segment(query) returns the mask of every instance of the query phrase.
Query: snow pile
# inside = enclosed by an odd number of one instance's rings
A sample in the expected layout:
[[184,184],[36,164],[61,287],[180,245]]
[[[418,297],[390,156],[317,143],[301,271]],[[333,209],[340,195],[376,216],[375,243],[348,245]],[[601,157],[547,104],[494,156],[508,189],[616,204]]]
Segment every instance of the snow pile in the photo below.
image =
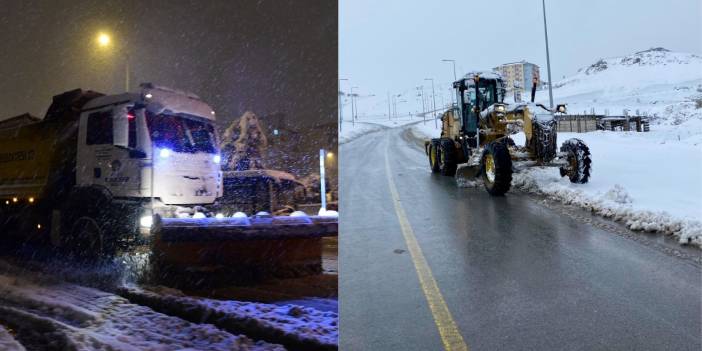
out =
[[[702,57],[693,54],[674,52],[661,48],[656,48],[621,57],[601,59],[590,66],[583,68],[575,75],[554,83],[553,91],[555,103],[568,103],[568,111],[573,114],[590,113],[593,108],[596,114],[605,114],[606,109],[610,115],[622,115],[624,109],[629,110],[629,114],[645,114],[651,116],[652,123],[676,125],[692,119],[702,119],[702,63]],[[548,103],[548,89],[537,91],[536,102]]]
[[440,120],[436,123],[432,120],[425,123],[419,123],[415,124],[410,127],[410,131],[415,138],[422,140],[436,138],[440,137],[441,133],[441,122]]
[[254,341],[244,336],[236,336],[208,324],[191,323],[179,318],[155,312],[147,307],[136,305],[124,298],[95,289],[59,282],[51,282],[50,278],[37,274],[32,282],[23,277],[31,276],[25,272],[22,279],[13,274],[0,273],[0,324],[8,325],[17,331],[17,339],[21,342],[29,342],[37,348],[90,350],[95,349],[123,350],[166,349],[227,350],[285,350],[281,346]]
[[158,289],[158,293],[134,287],[125,287],[120,289],[120,294],[127,297],[131,300],[168,314],[179,316],[187,320],[211,323],[225,330],[235,330],[260,339],[308,350],[325,350],[338,349],[338,313],[318,310],[294,305],[275,305],[259,303],[214,300],[202,298],[187,297],[172,289]]
[[0,324],[0,350],[9,351],[23,351],[26,349],[22,345],[17,342],[11,334],[4,326]]
[[682,142],[661,144],[646,139],[655,139],[655,133],[626,133],[596,132],[582,134],[560,133],[560,138],[578,137],[585,140],[592,152],[593,174],[588,184],[571,184],[566,177],[562,179],[555,168],[530,168],[514,175],[512,184],[514,188],[545,195],[552,199],[581,207],[608,218],[623,222],[631,230],[663,233],[676,236],[680,243],[702,246],[702,223],[699,219],[702,209],[702,147],[686,145]]
[[339,133],[339,144],[347,143],[355,139],[364,135],[382,130],[387,128],[379,124],[363,122],[359,122],[353,123],[344,121],[341,129]]

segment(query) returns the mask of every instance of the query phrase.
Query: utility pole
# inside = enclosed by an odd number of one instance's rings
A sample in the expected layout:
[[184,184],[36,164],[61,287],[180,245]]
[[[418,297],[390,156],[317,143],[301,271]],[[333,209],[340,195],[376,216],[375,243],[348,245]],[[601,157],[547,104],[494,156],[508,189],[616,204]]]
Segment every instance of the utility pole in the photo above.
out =
[[388,115],[390,121],[391,119],[392,112],[391,108],[391,104],[390,93],[388,90],[387,94],[388,108]]
[[549,98],[550,108],[552,117],[554,113],[553,111],[554,107],[553,100],[552,88],[551,71],[550,64],[549,47],[548,42],[547,25],[545,5],[545,0],[542,0],[543,15],[544,23],[544,28],[546,48],[547,67],[549,86]]
[[339,81],[338,90],[339,120],[339,130],[341,131],[343,127],[343,102],[342,97],[343,93],[341,89],[341,81],[348,81],[348,79],[342,78],[340,78]]
[[432,83],[432,104],[433,118],[435,122],[435,128],[438,128],[437,120],[436,115],[437,111],[436,110],[436,104],[434,84],[434,79],[432,78],[425,78],[425,80],[430,80]]
[[422,102],[422,108],[423,120],[423,124],[425,124],[426,120],[426,108],[424,96],[423,86],[418,86],[417,89]]
[[358,88],[358,87],[353,86],[355,87],[351,87],[351,98],[352,116],[352,125],[355,126],[355,122],[356,116],[355,118],[356,113],[355,108],[354,96],[353,89]]

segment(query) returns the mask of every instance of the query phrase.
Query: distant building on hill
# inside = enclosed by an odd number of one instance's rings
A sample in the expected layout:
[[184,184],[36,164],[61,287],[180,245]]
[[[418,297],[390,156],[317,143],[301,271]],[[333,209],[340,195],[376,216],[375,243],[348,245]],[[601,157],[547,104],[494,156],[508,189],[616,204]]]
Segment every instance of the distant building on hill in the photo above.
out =
[[521,101],[522,93],[531,91],[531,88],[533,79],[537,78],[537,89],[539,89],[541,84],[540,73],[539,66],[522,60],[522,61],[503,64],[493,69],[502,75],[508,95],[514,94],[516,101]]

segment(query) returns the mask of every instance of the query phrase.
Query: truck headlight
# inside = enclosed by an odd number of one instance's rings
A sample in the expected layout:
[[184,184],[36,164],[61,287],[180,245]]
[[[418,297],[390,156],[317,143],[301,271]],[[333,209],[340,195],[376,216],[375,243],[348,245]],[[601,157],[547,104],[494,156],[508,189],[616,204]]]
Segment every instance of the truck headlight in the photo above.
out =
[[221,156],[219,155],[214,155],[213,160],[214,163],[216,164],[220,164],[221,160]]
[[159,151],[159,156],[164,159],[169,157],[171,154],[171,150],[166,148],[164,148]]
[[151,228],[153,224],[153,217],[150,215],[146,216],[142,216],[140,219],[140,226],[146,228]]

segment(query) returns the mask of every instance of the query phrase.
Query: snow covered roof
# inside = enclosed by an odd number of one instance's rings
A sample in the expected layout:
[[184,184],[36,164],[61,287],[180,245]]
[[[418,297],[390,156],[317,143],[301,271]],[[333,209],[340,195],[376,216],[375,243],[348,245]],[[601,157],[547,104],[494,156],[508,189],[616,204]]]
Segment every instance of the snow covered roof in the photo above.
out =
[[472,80],[476,75],[484,79],[502,79],[502,77],[500,73],[493,71],[470,71],[462,78]]
[[91,100],[83,108],[88,109],[126,102],[135,102],[145,103],[148,110],[154,113],[160,113],[177,114],[181,113],[200,117],[215,121],[215,115],[213,109],[196,95],[191,93],[163,87],[148,83],[142,83],[140,92],[128,92],[120,94],[102,96]]

